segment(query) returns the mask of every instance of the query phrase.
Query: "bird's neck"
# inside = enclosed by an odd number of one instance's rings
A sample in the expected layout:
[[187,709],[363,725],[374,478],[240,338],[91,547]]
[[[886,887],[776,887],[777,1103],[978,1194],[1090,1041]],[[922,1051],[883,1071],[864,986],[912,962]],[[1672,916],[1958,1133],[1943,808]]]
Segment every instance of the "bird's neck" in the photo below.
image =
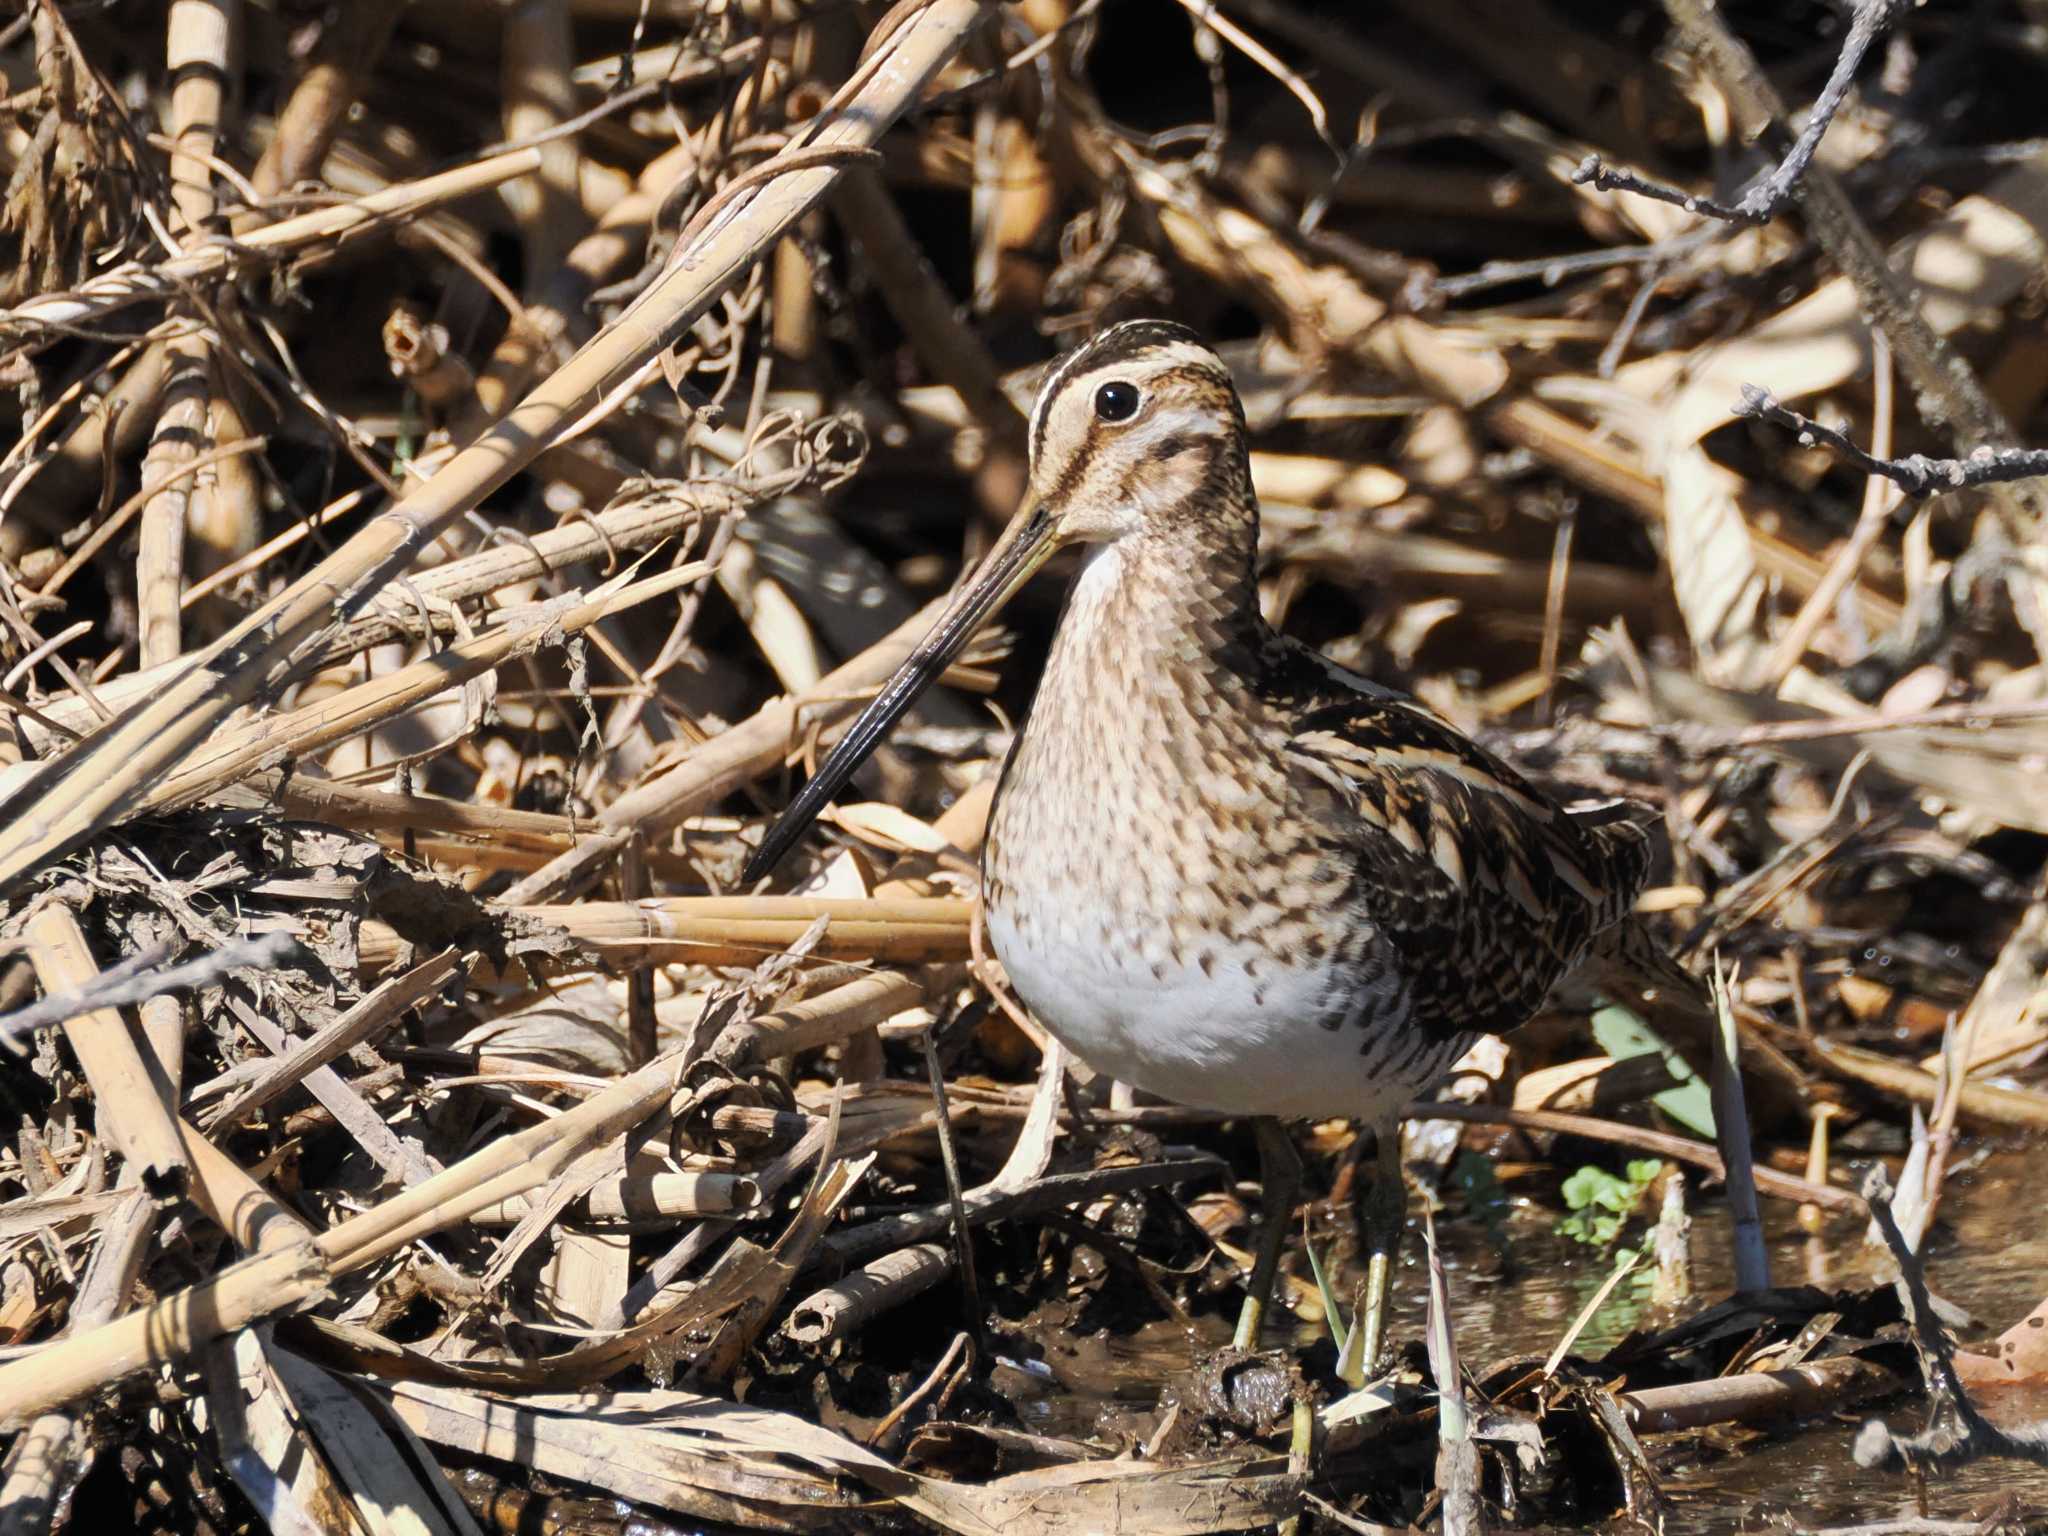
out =
[[1243,673],[1242,658],[1261,649],[1272,633],[1261,616],[1256,578],[1256,523],[1248,519],[1241,539],[1209,541],[1139,532],[1091,549],[1072,588],[1049,657],[1039,697],[1093,698],[1107,707],[1144,711],[1149,704],[1184,710],[1190,697],[1232,689]]
[[[1281,723],[1259,685],[1274,640],[1259,611],[1251,539],[1229,559],[1199,557],[1186,538],[1154,542],[1134,534],[1091,551],[1071,590],[1032,707],[1020,730],[999,787],[985,856],[986,892],[998,906],[1026,891],[1042,894],[1101,876],[1104,860],[1170,871],[1190,846],[1221,859],[1242,827],[1245,776],[1230,769],[1277,765]],[[1164,923],[1172,906],[1172,892],[1155,882],[1129,898]]]

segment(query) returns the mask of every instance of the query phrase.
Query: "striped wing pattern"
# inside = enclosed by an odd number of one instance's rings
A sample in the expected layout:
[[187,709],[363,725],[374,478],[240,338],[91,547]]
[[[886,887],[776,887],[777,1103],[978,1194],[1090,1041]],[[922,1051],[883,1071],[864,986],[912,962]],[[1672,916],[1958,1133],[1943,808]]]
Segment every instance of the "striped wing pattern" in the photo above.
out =
[[1378,958],[1406,980],[1409,1023],[1433,1038],[1513,1029],[1539,1007],[1553,983],[1577,963],[1594,934],[1627,916],[1649,872],[1648,813],[1578,817],[1419,704],[1375,687],[1316,704],[1300,715],[1287,749],[1295,768],[1337,796],[1360,824],[1352,894],[1387,953]]

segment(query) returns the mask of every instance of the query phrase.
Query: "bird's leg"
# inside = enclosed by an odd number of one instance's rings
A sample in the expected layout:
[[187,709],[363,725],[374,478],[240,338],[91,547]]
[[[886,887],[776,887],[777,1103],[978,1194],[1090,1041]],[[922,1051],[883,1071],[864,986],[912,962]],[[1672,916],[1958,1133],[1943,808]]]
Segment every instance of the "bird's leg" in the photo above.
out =
[[1273,1289],[1292,1214],[1302,1182],[1302,1164],[1281,1121],[1271,1117],[1257,1117],[1253,1123],[1260,1152],[1263,1220],[1249,1291],[1242,1308],[1234,1342],[1240,1350],[1256,1349],[1264,1314]]
[[1364,1329],[1360,1368],[1368,1376],[1377,1366],[1384,1338],[1385,1320],[1396,1258],[1405,1222],[1406,1196],[1401,1160],[1401,1130],[1398,1121],[1380,1126],[1376,1131],[1377,1159],[1375,1175],[1366,1210],[1368,1257],[1365,1305],[1356,1325]]

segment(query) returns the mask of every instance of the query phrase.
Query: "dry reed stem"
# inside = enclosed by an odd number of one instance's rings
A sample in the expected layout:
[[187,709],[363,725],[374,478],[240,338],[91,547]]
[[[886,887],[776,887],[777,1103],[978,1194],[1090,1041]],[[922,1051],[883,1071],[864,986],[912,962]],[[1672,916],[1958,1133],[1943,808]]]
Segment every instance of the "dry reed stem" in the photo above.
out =
[[167,387],[168,403],[159,421],[144,468],[145,481],[155,482],[140,515],[136,563],[139,617],[138,656],[144,666],[172,663],[183,652],[181,595],[185,585],[186,534],[195,488],[184,470],[211,449],[207,432],[211,346],[201,337],[188,335],[171,343],[171,376]]
[[216,1278],[0,1366],[0,1430],[17,1429],[43,1411],[63,1405],[162,1363],[185,1360],[209,1343],[267,1317],[312,1304],[326,1295],[331,1274],[312,1245],[296,1242],[235,1265]]
[[[231,455],[261,452],[267,445],[267,438],[247,437],[212,447],[201,453],[162,467],[161,474],[152,474],[146,465],[144,472],[145,487],[126,500],[93,530],[38,589],[43,596],[54,595],[154,498]],[[166,661],[153,664],[163,669],[159,675],[168,675],[173,662]],[[173,346],[165,354],[174,361],[181,356]],[[52,700],[52,708],[61,712],[63,700]]]
[[[145,1188],[178,1187],[246,1252],[270,1248],[309,1236],[305,1225],[237,1164],[166,1107],[175,1099],[169,1048],[181,1043],[181,1036],[137,1046],[136,1034],[116,1009],[104,1008],[69,1022],[64,1030],[94,1091],[103,1137],[121,1153]],[[26,933],[45,993],[55,997],[88,985],[100,977],[73,911],[59,901],[50,901],[30,917]]]
[[276,1058],[265,1072],[205,1117],[205,1128],[209,1135],[222,1133],[305,1080],[313,1072],[389,1026],[454,980],[463,968],[458,952],[449,947],[379,985],[312,1035],[294,1043],[287,1055]]
[[7,1453],[5,1484],[0,1486],[0,1531],[9,1536],[35,1536],[48,1529],[58,1509],[60,1491],[88,1452],[89,1442],[77,1415],[54,1413],[42,1416],[23,1430]]
[[570,76],[574,61],[574,44],[567,0],[515,0],[502,10],[501,109],[505,141],[539,140],[542,162],[533,176],[507,183],[499,194],[513,212],[530,293],[558,268],[583,223],[579,184],[582,157],[574,134],[550,137],[550,131],[575,116],[575,94]]
[[[22,579],[31,583],[43,581],[62,560],[54,550],[28,550],[23,543],[27,529],[39,529],[52,536],[62,535],[76,519],[80,504],[99,493],[104,482],[104,466],[110,457],[126,457],[147,439],[168,374],[168,341],[154,339],[138,344],[138,355],[117,354],[107,365],[119,375],[94,408],[80,413],[46,460],[36,465],[28,455],[41,447],[41,430],[59,421],[75,390],[68,390],[0,459],[0,469],[23,463],[0,492],[0,555],[43,558],[23,565]],[[74,387],[82,392],[87,379]]]
[[[40,862],[127,813],[235,708],[251,699],[318,626],[351,611],[406,567],[436,534],[662,352],[838,179],[842,167],[825,163],[762,182],[733,203],[724,218],[699,234],[637,303],[478,441],[280,597],[237,625],[156,699],[97,733],[9,801],[10,822],[0,829],[0,889]],[[987,7],[972,0],[935,0],[901,28],[846,106],[824,116],[810,137],[812,147],[856,148],[872,144],[978,25]]]
[[538,150],[515,150],[451,171],[383,188],[360,198],[279,221],[228,242],[207,243],[157,264],[130,264],[95,277],[71,293],[46,296],[0,312],[0,335],[93,323],[133,303],[164,297],[182,287],[230,276],[255,257],[276,257],[342,239],[352,232],[382,221],[403,219],[530,172],[539,164]]
[[[95,1328],[124,1310],[157,1227],[156,1203],[139,1187],[139,1173],[132,1164],[122,1173],[122,1199],[100,1228],[92,1261],[73,1298],[67,1326],[73,1333]],[[7,1454],[8,1475],[0,1491],[0,1536],[26,1536],[46,1530],[57,1505],[59,1493],[85,1446],[73,1444],[74,1417],[58,1412],[41,1416]]]
[[[62,1028],[94,1093],[101,1135],[138,1169],[143,1186],[161,1200],[183,1195],[189,1185],[190,1167],[161,1076],[143,1049],[138,1030],[116,1009],[101,1008],[67,1022]],[[48,995],[82,991],[100,976],[75,912],[61,900],[50,899],[31,914],[23,928],[37,976]]]
[[[656,962],[749,967],[788,949],[822,918],[827,924],[809,955],[816,960],[858,960],[897,964],[924,964],[966,959],[971,902],[952,898],[822,900],[799,897],[658,897],[629,902],[594,902],[506,907],[506,917],[521,926],[558,932],[615,964]],[[396,961],[404,947],[397,933],[378,921],[364,922],[359,942],[359,961],[365,975],[375,975]]]
[[925,1001],[927,988],[920,979],[897,971],[880,971],[732,1026],[719,1043],[718,1055],[737,1067],[784,1058],[845,1040]]
[[[293,815],[344,826],[391,841],[410,839],[419,856],[433,863],[491,870],[531,870],[573,847],[588,830],[587,822],[572,817],[400,793],[294,775],[258,773],[244,780]],[[650,869],[666,878],[688,881],[698,879],[702,871],[687,855],[660,848],[642,851]]]
[[[894,972],[879,972],[729,1026],[712,1048],[712,1055],[736,1068],[839,1042],[873,1027],[924,1000],[926,988],[920,979]],[[949,845],[969,855],[980,850],[994,793],[994,775],[987,775],[940,816],[933,828]],[[899,900],[926,895],[928,882],[894,878],[876,887],[876,899]]]
[[1851,1355],[1816,1361],[1781,1370],[1742,1373],[1727,1377],[1621,1393],[1619,1399],[1636,1433],[1682,1432],[1720,1423],[1746,1423],[1840,1411],[1858,1403],[1895,1394],[1902,1385],[1894,1375],[1875,1362]]
[[510,611],[493,630],[418,662],[294,710],[273,714],[222,733],[149,790],[143,803],[153,810],[173,809],[199,802],[259,767],[311,754],[362,734],[392,718],[513,661],[579,633],[607,617],[676,590],[706,573],[702,565],[688,564],[631,584],[609,583],[597,598],[579,601],[581,593],[543,603],[526,612]]
[[[795,469],[756,480],[658,483],[645,494],[628,497],[598,513],[525,538],[498,543],[414,575],[398,590],[380,594],[365,614],[334,630],[301,661],[329,664],[425,629],[437,634],[458,632],[450,607],[575,566],[643,549],[691,531],[706,521],[735,514],[803,484],[807,471]],[[119,707],[164,686],[176,674],[174,665],[137,670],[104,684],[96,692],[101,701]],[[85,699],[62,694],[50,700],[44,712],[56,721],[82,728],[96,718]],[[258,448],[261,438],[219,447],[211,457]],[[46,591],[90,557],[83,546]],[[273,555],[297,540],[283,535],[267,547]]]
[[794,1306],[783,1330],[797,1343],[815,1346],[854,1334],[883,1312],[906,1303],[939,1284],[953,1271],[955,1253],[947,1243],[925,1242],[898,1248],[869,1262]]
[[303,1221],[238,1164],[181,1117],[178,1130],[195,1177],[193,1202],[246,1253],[263,1253],[309,1241],[312,1233]]
[[[648,1174],[621,1174],[596,1181],[581,1198],[586,1219],[598,1225],[660,1227],[684,1218],[734,1214],[757,1206],[763,1198],[758,1182],[748,1175],[713,1172],[669,1172]],[[512,1225],[525,1219],[535,1207],[528,1196],[516,1196],[478,1210],[470,1219],[478,1226]]]
[[18,1428],[39,1414],[150,1366],[184,1360],[205,1343],[267,1317],[296,1310],[324,1298],[334,1278],[376,1261],[417,1239],[469,1219],[474,1212],[543,1184],[586,1151],[610,1142],[667,1103],[677,1062],[671,1053],[649,1064],[604,1092],[551,1120],[491,1143],[457,1164],[311,1239],[243,1261],[219,1275],[98,1328],[0,1365],[0,1430]]
[[944,599],[933,602],[867,650],[829,674],[805,696],[778,698],[697,748],[673,768],[623,794],[599,812],[599,831],[586,842],[512,886],[503,899],[511,904],[579,889],[634,836],[656,836],[779,765],[810,727],[823,728],[850,719],[870,692],[889,678],[942,610]]
[[[354,0],[346,26],[324,29],[314,54],[277,117],[273,135],[250,175],[258,194],[269,196],[319,175],[327,154],[388,42],[409,0]],[[252,226],[261,220],[253,217],[246,221]]]
[[[157,420],[143,470],[143,483],[155,485],[141,512],[137,558],[138,654],[144,666],[170,662],[182,653],[181,623],[187,531],[195,500],[207,492],[177,472],[210,450],[213,342],[203,328],[171,340],[166,407]],[[176,214],[173,235],[194,241],[211,225],[215,211],[212,164],[219,141],[239,29],[240,7],[234,0],[173,0],[167,21],[166,66],[172,80],[170,190]]]
[[[1838,1041],[1817,1037],[1809,1047],[1817,1063],[1828,1071],[1908,1102],[1932,1108],[1941,1079],[1916,1065]],[[2038,1090],[1965,1080],[1961,1081],[1955,1102],[1959,1117],[1980,1126],[2037,1130],[2048,1129],[2048,1094]]]
[[552,1475],[587,1478],[593,1469],[618,1495],[694,1518],[772,1530],[838,1528],[866,1504],[838,1481],[850,1477],[945,1530],[976,1536],[1027,1528],[1052,1536],[1093,1536],[1116,1529],[1188,1536],[1259,1528],[1300,1503],[1302,1478],[1274,1471],[1279,1461],[1262,1453],[1203,1459],[1180,1465],[1111,1461],[1033,1469],[974,1486],[907,1471],[841,1435],[788,1414],[688,1392],[657,1391],[509,1396],[414,1382],[391,1385],[392,1406],[423,1438],[471,1453],[524,1461]]

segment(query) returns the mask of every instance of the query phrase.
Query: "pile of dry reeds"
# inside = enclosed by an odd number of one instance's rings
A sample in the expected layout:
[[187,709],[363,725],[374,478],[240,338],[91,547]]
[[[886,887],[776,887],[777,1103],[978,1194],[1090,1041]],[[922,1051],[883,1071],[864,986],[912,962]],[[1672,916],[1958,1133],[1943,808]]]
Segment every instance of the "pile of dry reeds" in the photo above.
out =
[[[79,1526],[370,1532],[613,1527],[595,1492],[711,1528],[1218,1532],[1292,1521],[1654,1518],[1660,1435],[1919,1388],[1910,1335],[1968,1453],[2036,1454],[1977,1415],[1967,1393],[2048,1370],[2036,1346],[1950,1357],[1912,1256],[1965,1139],[2048,1126],[2048,563],[2032,442],[2047,445],[2048,55],[2037,6],[1398,1],[1354,13],[1286,0],[372,0],[29,2],[0,32],[0,421],[0,1279],[0,1534]],[[761,827],[1017,503],[1033,382],[1072,337],[1134,314],[1173,315],[1213,335],[1238,373],[1253,431],[1270,617],[1430,705],[1558,787],[1661,805],[1672,855],[1644,905],[1722,1000],[1723,1039],[1660,1039],[1658,1019],[1582,997],[1471,1058],[1410,1141],[1419,1179],[1489,1152],[1548,1222],[1573,1168],[1661,1160],[1663,1331],[1588,1364],[1553,1330],[1504,1366],[1460,1371],[1438,1263],[1403,1282],[1432,1320],[1383,1394],[1342,1396],[1327,1367],[1218,1358],[1248,1236],[1247,1136],[1212,1116],[1110,1093],[1087,1112],[973,940],[974,861],[1000,756],[1055,608],[1040,594],[953,672],[813,838],[796,887],[737,887]],[[1703,1223],[1722,1221],[1720,1157],[1686,1096],[1731,1043],[1748,1090],[1757,1190],[1833,1242],[1864,1241],[1863,1163],[1902,1180],[1876,1207],[1910,1283],[1858,1297],[1760,1291],[1686,1317],[1685,1170]],[[1179,1327],[1189,1376],[1116,1423],[1027,1406],[1086,1394],[1048,1339]],[[1338,1125],[1314,1132],[1318,1191],[1348,1190],[1357,1147]],[[1442,1183],[1445,1241],[1495,1220],[1480,1192]],[[1299,1251],[1287,1293],[1304,1320],[1336,1310]],[[1923,1461],[1942,1449],[1900,1438],[1867,1459]],[[1347,1245],[1339,1197],[1310,1246]]]

